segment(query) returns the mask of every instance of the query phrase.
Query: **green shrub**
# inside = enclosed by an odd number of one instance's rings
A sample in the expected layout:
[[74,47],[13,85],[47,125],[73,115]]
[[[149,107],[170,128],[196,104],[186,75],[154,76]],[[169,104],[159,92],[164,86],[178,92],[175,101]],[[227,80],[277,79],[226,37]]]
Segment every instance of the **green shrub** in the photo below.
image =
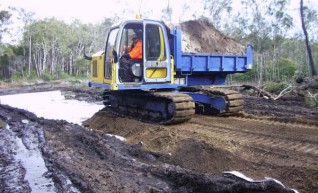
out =
[[310,107],[317,107],[318,105],[318,104],[312,96],[308,93],[307,93],[304,98],[305,103]]
[[42,74],[41,78],[45,81],[50,81],[54,79],[53,75],[51,73],[47,72],[46,72]]
[[[31,70],[33,71],[30,71],[30,76],[27,78],[33,80],[38,79],[38,78],[37,74],[35,70]],[[28,72],[26,72],[26,73],[28,77]]]
[[70,84],[74,85],[81,84],[81,81],[77,79],[70,79],[72,80],[68,80]]
[[62,72],[59,74],[59,79],[66,79],[70,78],[70,75],[68,73]]
[[252,81],[254,78],[254,71],[252,70],[246,73],[237,73],[232,75],[233,81],[237,81],[241,82]]
[[14,73],[11,78],[12,81],[20,81],[24,79],[24,77],[22,73]]
[[265,82],[265,88],[266,86],[265,90],[270,93],[272,93],[279,94],[282,90],[286,88],[288,86],[284,83],[269,82]]
[[280,69],[280,79],[284,78],[284,77],[288,79],[289,79],[295,75],[296,70],[296,66],[295,62],[285,58],[280,58],[278,62],[278,65]]

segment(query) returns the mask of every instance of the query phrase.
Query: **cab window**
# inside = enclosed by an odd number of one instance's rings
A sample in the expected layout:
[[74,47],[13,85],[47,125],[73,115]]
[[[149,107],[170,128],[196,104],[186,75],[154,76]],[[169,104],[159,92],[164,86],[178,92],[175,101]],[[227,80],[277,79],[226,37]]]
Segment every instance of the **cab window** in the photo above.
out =
[[145,43],[146,49],[145,47],[146,53],[146,57],[147,61],[161,61],[166,59],[165,47],[163,35],[163,31],[160,26],[152,24],[147,24],[146,27],[146,45]]
[[110,79],[112,76],[112,62],[113,62],[115,57],[117,57],[116,54],[116,40],[118,32],[118,28],[117,28],[110,31],[107,42],[106,46],[105,63],[105,78]]
[[142,42],[142,24],[138,23],[130,23],[126,25],[123,30],[120,42],[120,55],[122,55],[129,52],[131,49],[132,43],[133,45],[132,37],[137,34],[141,37],[140,39]]

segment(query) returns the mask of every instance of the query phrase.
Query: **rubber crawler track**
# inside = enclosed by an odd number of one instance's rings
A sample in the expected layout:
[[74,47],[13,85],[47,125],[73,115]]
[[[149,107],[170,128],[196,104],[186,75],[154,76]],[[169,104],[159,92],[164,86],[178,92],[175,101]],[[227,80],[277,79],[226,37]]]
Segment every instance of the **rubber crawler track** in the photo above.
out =
[[219,95],[224,96],[227,102],[227,106],[225,111],[221,114],[223,115],[227,115],[227,116],[231,115],[236,114],[242,110],[243,109],[244,101],[242,96],[239,92],[232,90],[221,88],[204,88],[203,92],[207,92],[211,95]]
[[[223,97],[226,101],[226,106],[225,110],[221,111],[217,111],[215,110],[207,111],[210,113],[202,113],[205,114],[211,114],[221,116],[228,116],[232,115],[237,114],[241,111],[242,111],[244,103],[243,96],[238,92],[237,91],[224,88],[214,87],[203,86],[199,87],[186,87],[182,88],[182,91],[191,92],[196,92],[205,94],[211,97],[211,98],[216,97]],[[210,107],[206,107],[204,108],[208,108]],[[196,111],[199,112],[201,111]]]
[[[169,92],[149,92],[143,91],[131,92],[124,92],[119,91],[115,92],[104,92],[104,103],[109,111],[117,115],[131,118],[145,122],[160,124],[176,124],[185,122],[192,118],[195,113],[195,105],[191,97],[186,94],[181,93]],[[163,105],[166,107],[163,113],[153,108],[147,109],[147,104],[155,101],[158,104]],[[142,104],[132,104],[125,99],[134,100],[142,100]],[[115,103],[110,100],[112,98],[116,98]],[[162,116],[162,114],[166,114],[169,116]]]

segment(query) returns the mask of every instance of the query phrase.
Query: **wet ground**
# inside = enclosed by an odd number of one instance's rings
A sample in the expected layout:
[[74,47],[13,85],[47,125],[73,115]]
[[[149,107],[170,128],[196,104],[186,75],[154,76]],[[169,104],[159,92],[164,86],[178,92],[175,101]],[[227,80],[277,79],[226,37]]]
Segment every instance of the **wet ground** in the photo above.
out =
[[[153,125],[115,116],[104,110],[99,111],[91,118],[84,122],[85,127],[80,125],[58,120],[50,120],[38,117],[32,113],[5,105],[0,105],[1,130],[0,161],[0,192],[184,192],[256,192],[296,192],[288,188],[294,188],[301,192],[318,192],[318,110],[308,108],[299,100],[287,100],[271,101],[254,97],[246,96],[245,114],[235,117],[216,117],[196,115],[193,119],[184,124],[167,126]],[[91,101],[95,101],[99,99],[98,91],[86,91],[63,89],[67,98]],[[30,156],[15,157],[22,151],[36,158],[40,153],[43,157],[43,162],[35,162],[36,167],[41,169],[42,175],[30,177],[30,167],[25,164],[32,161],[23,159]],[[126,138],[124,142],[110,134],[118,135]],[[271,178],[275,178],[285,185],[279,183]]]

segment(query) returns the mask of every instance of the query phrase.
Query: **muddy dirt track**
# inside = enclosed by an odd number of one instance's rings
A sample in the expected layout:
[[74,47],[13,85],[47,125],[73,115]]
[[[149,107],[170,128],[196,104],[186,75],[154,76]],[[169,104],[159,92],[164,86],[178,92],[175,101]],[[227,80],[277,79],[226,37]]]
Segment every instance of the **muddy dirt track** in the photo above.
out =
[[[48,171],[45,176],[53,181],[56,192],[238,192],[271,192],[276,193],[293,191],[278,184],[271,180],[264,180],[265,177],[271,177],[280,181],[287,187],[310,193],[318,192],[318,110],[305,107],[302,101],[291,98],[287,100],[272,101],[260,98],[245,96],[245,103],[244,112],[240,116],[230,117],[217,117],[196,115],[188,122],[183,124],[166,126],[148,124],[125,118],[115,116],[105,110],[101,110],[84,123],[85,127],[68,123],[64,121],[46,120],[42,118],[38,118],[32,113],[2,105],[0,107],[0,117],[10,127],[1,126],[0,167],[0,192],[31,192],[28,182],[23,179],[25,172],[22,166],[13,162],[14,146],[10,145],[10,135],[17,135],[23,141],[27,148],[39,148],[43,155]],[[255,180],[262,181],[257,183],[242,179],[232,174],[222,173],[225,171],[238,171]],[[98,96],[92,98],[89,94],[78,91],[71,95],[83,100],[95,100]],[[106,134],[113,134],[125,137],[127,141],[123,142]]]

